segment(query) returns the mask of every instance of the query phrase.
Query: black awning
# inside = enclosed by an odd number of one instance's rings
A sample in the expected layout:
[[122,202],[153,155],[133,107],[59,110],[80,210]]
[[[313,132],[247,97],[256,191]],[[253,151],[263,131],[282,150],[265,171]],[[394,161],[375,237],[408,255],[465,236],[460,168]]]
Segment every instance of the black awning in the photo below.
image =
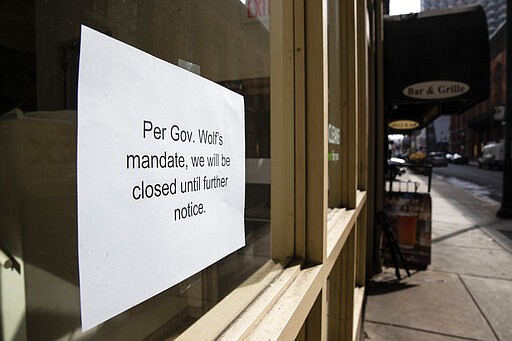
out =
[[385,108],[388,122],[407,118],[418,122],[421,128],[440,115],[459,114],[488,97],[489,93],[489,42],[486,18],[482,6],[465,6],[402,16],[386,17],[384,21],[384,50]]

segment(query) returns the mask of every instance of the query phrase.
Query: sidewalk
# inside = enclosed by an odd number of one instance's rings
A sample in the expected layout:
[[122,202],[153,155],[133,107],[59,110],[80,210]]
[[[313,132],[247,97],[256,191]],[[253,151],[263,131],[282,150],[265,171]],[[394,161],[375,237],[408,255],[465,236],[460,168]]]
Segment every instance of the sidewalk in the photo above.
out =
[[367,300],[364,324],[365,340],[512,340],[512,240],[512,220],[503,220],[496,218],[495,214],[499,207],[497,203],[480,199],[463,190],[433,178],[432,187],[432,263],[428,270],[414,273],[408,278],[404,275],[402,281],[397,281],[394,275],[394,269],[386,269],[367,285]]

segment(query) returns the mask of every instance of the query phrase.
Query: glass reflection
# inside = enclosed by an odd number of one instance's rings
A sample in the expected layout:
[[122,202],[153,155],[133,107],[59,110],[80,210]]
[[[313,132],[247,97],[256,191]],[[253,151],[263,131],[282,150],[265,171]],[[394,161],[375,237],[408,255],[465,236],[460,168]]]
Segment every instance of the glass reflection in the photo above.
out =
[[[173,338],[178,335],[217,303],[270,258],[270,179],[268,170],[270,161],[270,117],[269,24],[268,1],[253,1],[223,0],[219,1],[105,0],[7,1],[0,11],[0,43],[2,79],[0,85],[0,152],[3,161],[0,173],[0,249],[20,263],[20,272],[0,270],[0,293],[11,298],[0,301],[2,339],[33,339],[42,340],[65,339],[129,340]],[[76,193],[76,119],[80,24],[86,25],[174,64],[192,68],[203,76],[243,95],[245,99],[247,176],[246,193],[246,246],[192,277],[84,334],[80,330],[80,307],[78,283]]]

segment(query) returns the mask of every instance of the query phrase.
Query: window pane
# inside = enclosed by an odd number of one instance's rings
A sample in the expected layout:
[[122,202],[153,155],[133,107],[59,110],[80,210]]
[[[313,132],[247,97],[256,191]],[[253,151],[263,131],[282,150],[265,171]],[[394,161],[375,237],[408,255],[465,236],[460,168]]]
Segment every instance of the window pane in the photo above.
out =
[[328,105],[328,118],[329,122],[328,127],[328,179],[329,183],[328,200],[328,208],[340,207],[342,204],[342,173],[341,150],[341,134],[342,120],[341,111],[343,106],[341,88],[341,54],[340,19],[340,1],[330,0],[328,2]]
[[[3,339],[10,339],[15,335],[26,335],[28,339],[51,340],[59,338],[78,339],[86,337],[80,332],[80,308],[78,280],[76,193],[76,120],[80,25],[84,24],[171,63],[188,69],[243,95],[245,99],[246,167],[246,246],[192,277],[101,325],[87,335],[97,339],[142,339],[147,337],[157,339],[176,336],[209,310],[270,258],[270,121],[269,20],[268,1],[253,1],[221,0],[217,1],[105,0],[80,1],[76,0],[34,1],[7,1],[0,10],[0,45],[2,78],[0,88],[0,154],[3,160],[0,175],[0,248],[18,262],[20,271],[0,270],[1,316]],[[12,299],[2,300],[7,295]]]

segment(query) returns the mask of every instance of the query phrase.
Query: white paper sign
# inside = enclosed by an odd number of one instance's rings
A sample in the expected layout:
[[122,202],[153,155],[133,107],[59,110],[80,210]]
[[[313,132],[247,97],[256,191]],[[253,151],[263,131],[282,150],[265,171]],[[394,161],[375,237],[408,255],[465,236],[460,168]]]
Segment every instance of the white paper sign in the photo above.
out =
[[86,330],[169,288],[245,245],[244,228],[245,169],[244,110],[243,97],[212,82],[86,27],[82,27],[78,95],[78,204],[79,264],[82,328]]

